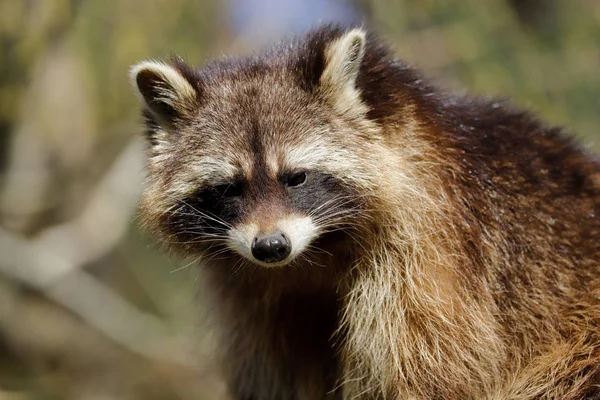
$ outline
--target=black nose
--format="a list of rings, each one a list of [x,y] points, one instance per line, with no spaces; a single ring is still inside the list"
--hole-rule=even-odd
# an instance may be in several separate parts
[[[281,233],[272,234],[255,238],[252,245],[251,250],[254,257],[258,260],[267,263],[274,263],[285,259],[291,252],[291,245],[287,239],[286,236]]]

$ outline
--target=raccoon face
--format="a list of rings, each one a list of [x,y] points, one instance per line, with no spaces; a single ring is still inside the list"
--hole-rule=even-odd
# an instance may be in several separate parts
[[[365,117],[366,107],[361,101],[356,82],[365,46],[365,34],[356,28],[328,42],[307,66],[305,57],[281,53],[262,58],[220,62],[195,71],[177,60],[170,64],[150,61],[137,64],[131,71],[132,82],[144,107],[150,144],[149,184],[142,201],[142,209],[146,223],[164,241],[189,254],[203,254],[207,257],[242,257],[261,266],[284,266],[295,260],[310,259],[311,250],[328,252],[340,231],[349,231],[363,215],[363,195],[371,183],[362,161],[370,150],[364,131],[377,129]]]

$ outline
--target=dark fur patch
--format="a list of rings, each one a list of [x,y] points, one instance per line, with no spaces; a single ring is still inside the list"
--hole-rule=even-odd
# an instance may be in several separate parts
[[[160,90],[168,85],[157,75],[150,71],[144,70],[139,72],[136,78],[136,82],[141,94],[146,100],[153,113],[159,117],[163,123],[171,125],[178,118],[180,118],[180,114],[176,108],[160,99],[161,95]]]
[[[293,54],[289,59],[289,67],[297,76],[298,82],[302,88],[312,93],[318,87],[319,81],[325,67],[325,51],[328,44],[343,33],[343,29],[340,26],[328,25],[328,29],[320,29],[312,32],[304,38],[294,43],[296,48]]]
[[[325,217],[335,209],[341,212],[345,209],[352,209],[358,205],[357,196],[351,189],[344,185],[337,179],[329,174],[317,171],[308,171],[306,181],[303,185],[296,187],[286,187],[287,194],[293,210],[296,210],[305,215],[314,214],[316,209],[318,209],[317,216]],[[288,178],[289,174],[284,174],[281,179],[284,183]]]
[[[236,180],[201,189],[181,202],[180,206],[173,211],[166,224],[171,234],[175,235],[180,243],[189,243],[195,240],[201,240],[203,236],[222,235],[226,233],[227,227],[243,221],[244,217],[251,214],[254,209],[267,204],[278,203],[289,211],[302,215],[313,215],[313,218],[327,221],[328,214],[336,214],[337,225],[343,225],[343,217],[348,217],[350,212],[356,211],[360,204],[356,193],[329,174],[317,171],[307,171],[307,181],[300,186],[288,187],[285,183],[292,172],[281,174],[279,181],[271,182],[266,174],[257,174],[256,178],[246,181],[241,178]]]
[[[226,182],[212,187],[202,188],[182,202],[178,208],[174,210],[167,222],[167,226],[171,233],[176,236],[181,243],[190,243],[194,241],[201,240],[205,237],[209,238],[215,235],[225,236],[229,226],[238,222],[244,214],[245,201],[247,185],[241,178],[232,182]],[[237,187],[233,195],[231,186]]]

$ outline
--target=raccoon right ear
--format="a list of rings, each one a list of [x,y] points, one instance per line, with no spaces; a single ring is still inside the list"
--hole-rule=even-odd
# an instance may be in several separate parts
[[[183,117],[198,103],[198,91],[178,69],[166,63],[154,61],[143,61],[133,66],[130,71],[130,79],[139,100],[161,126],[168,130],[172,129],[175,122]]]

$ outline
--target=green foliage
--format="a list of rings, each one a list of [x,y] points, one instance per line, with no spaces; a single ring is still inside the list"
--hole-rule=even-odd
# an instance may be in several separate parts
[[[477,0],[451,1],[384,0],[373,2],[373,24],[390,36],[400,56],[419,65],[429,73],[444,82],[450,82],[452,88],[465,88],[474,94],[501,96],[511,98],[515,104],[530,108],[551,123],[565,126],[567,130],[589,141],[597,141],[600,122],[600,77],[598,73],[600,33],[600,7],[597,2],[581,0],[571,1],[481,1]],[[524,9],[510,6],[519,3]]]

